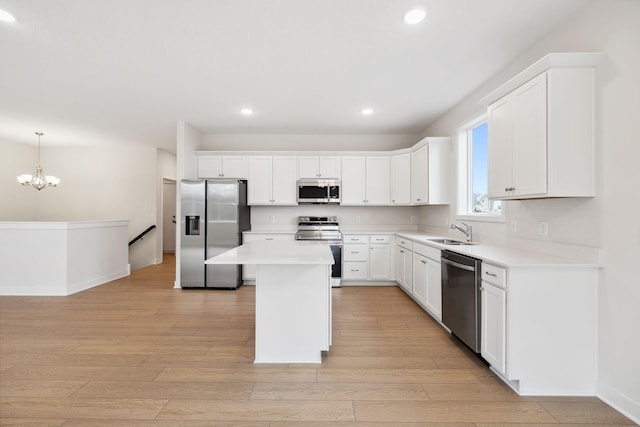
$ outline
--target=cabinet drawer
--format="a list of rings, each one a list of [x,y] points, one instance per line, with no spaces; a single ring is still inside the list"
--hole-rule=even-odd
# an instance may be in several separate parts
[[[347,244],[343,246],[343,259],[346,261],[368,261],[369,249],[368,244]]]
[[[343,280],[367,280],[368,262],[343,262]]]
[[[431,259],[439,263],[440,261],[440,257],[441,253],[440,249],[418,243],[414,243],[413,247],[413,251],[423,256]]]
[[[390,243],[393,236],[389,235],[372,235],[368,237],[371,244],[378,243]]]
[[[343,243],[361,243],[365,244],[369,243],[369,236],[367,235],[343,235]]]
[[[482,263],[481,267],[482,273],[482,280],[503,288],[507,287],[506,286],[506,269],[499,267],[486,263]]]
[[[399,237],[397,237],[396,240],[397,245],[402,247],[411,251],[413,250],[413,243],[412,241],[405,238]]]

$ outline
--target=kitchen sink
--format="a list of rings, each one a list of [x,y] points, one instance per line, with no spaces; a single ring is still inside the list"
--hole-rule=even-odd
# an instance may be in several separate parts
[[[456,240],[448,239],[425,239],[431,242],[447,245],[471,245],[474,243],[469,242]]]

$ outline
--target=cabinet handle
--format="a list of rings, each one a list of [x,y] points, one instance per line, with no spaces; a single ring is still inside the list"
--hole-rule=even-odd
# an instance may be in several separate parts
[[[377,241],[382,241],[386,239],[383,238],[376,238]]]
[[[506,187],[505,190],[507,192],[511,191],[515,191],[515,187]]]
[[[355,252],[356,251],[352,251],[351,254],[359,254],[359,251]]]
[[[265,240],[274,240],[274,238],[265,238]]]
[[[419,198],[417,198],[416,201],[421,201],[421,199]]]
[[[484,273],[487,275],[493,277],[497,277],[497,275],[493,273],[487,272]]]
[[[392,203],[395,203],[395,200],[392,200]]]
[[[423,260],[421,260],[421,263],[426,264],[427,262]]]
[[[359,272],[359,269],[352,269],[349,271],[354,272]]]
[[[404,251],[402,250],[398,251],[401,253],[404,253]]]

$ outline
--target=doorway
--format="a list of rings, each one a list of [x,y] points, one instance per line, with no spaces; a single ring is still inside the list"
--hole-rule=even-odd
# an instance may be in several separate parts
[[[162,209],[162,248],[163,256],[165,253],[174,254],[176,250],[176,181],[171,179],[163,178]]]

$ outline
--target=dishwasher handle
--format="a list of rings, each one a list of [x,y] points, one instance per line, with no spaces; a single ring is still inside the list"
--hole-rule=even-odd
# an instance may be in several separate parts
[[[449,260],[445,258],[441,258],[442,262],[465,270],[475,272],[475,267],[473,266],[466,265],[456,262]]]

